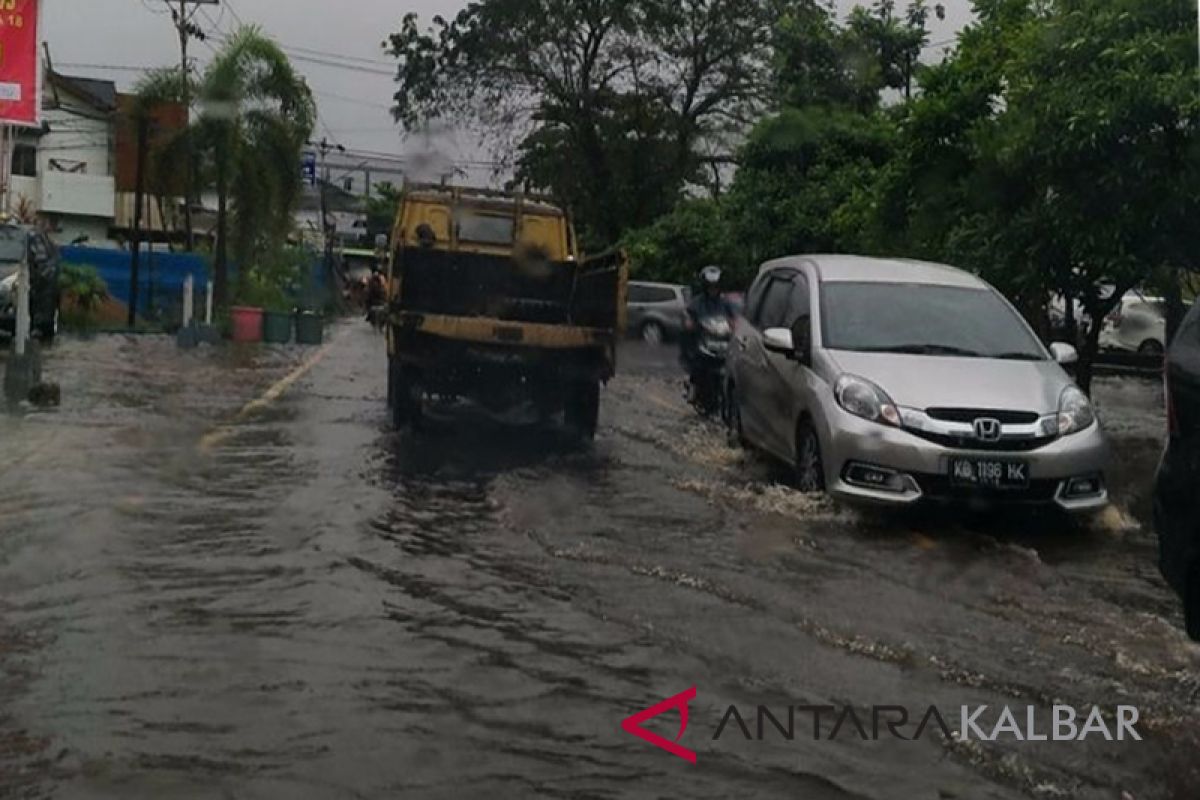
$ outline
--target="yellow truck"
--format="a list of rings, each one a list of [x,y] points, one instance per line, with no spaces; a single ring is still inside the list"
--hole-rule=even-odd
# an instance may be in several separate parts
[[[628,270],[623,254],[614,251],[588,260],[580,255],[569,215],[547,198],[460,187],[406,184],[391,238],[388,279],[388,397],[395,427],[421,427],[428,401],[467,399],[498,413],[527,404],[545,421],[562,414],[567,429],[583,441],[595,436],[601,386],[615,374],[618,336],[623,327]]]

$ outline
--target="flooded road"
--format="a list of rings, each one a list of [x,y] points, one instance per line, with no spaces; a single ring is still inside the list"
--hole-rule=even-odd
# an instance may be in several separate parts
[[[671,350],[630,349],[604,397],[599,439],[588,452],[573,452],[554,432],[498,425],[463,412],[419,436],[392,434],[386,422],[383,341],[362,325],[346,322],[323,349],[178,351],[166,338],[115,337],[61,343],[47,357],[47,373],[64,386],[61,410],[0,418],[0,798],[661,798],[1194,798],[1200,795],[1200,650],[1182,636],[1178,603],[1158,578],[1156,541],[1144,518],[1162,425],[1161,390],[1150,382],[1104,381],[1097,401],[1119,449],[1115,509],[1083,527],[1029,517],[865,516],[781,488],[772,465],[725,446],[721,432],[685,409]],[[731,703],[746,711],[792,705],[940,707],[1136,705],[1142,742],[958,742],[936,737],[872,740],[798,723],[795,738],[713,735]],[[682,744],[698,752],[693,766],[621,731],[623,718],[694,685],[698,689]],[[673,739],[679,723],[670,715],[647,726]]]

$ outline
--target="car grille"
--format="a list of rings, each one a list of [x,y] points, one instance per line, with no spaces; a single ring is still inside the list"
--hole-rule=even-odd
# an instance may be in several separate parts
[[[933,419],[950,422],[973,423],[976,419],[985,418],[995,419],[1005,425],[1027,425],[1035,423],[1040,419],[1040,415],[1034,412],[1000,410],[950,408],[931,408],[926,410],[926,414]]]
[[[1017,438],[1009,438],[994,442],[986,442],[972,436],[956,436],[909,429],[911,434],[944,447],[954,449],[990,452],[1031,452],[1056,441],[1057,437]]]

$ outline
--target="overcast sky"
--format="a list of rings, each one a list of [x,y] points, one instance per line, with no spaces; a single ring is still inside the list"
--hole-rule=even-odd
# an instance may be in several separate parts
[[[427,19],[436,12],[449,16],[465,4],[465,0],[222,0],[220,5],[206,6],[196,20],[207,31],[218,35],[236,28],[240,22],[258,24],[287,49],[317,96],[322,126],[318,129],[350,148],[400,154],[420,146],[403,141],[387,110],[393,90],[392,71],[380,48],[384,38],[410,10]],[[178,62],[178,43],[164,0],[43,0],[45,20],[42,38],[48,42],[57,70],[74,74],[113,79],[125,89],[137,80],[136,68],[167,65]],[[968,19],[969,0],[942,0],[948,12],[946,21],[931,20],[931,41],[946,40]],[[202,65],[212,53],[204,43],[192,42],[193,52]],[[839,9],[848,10],[855,0],[837,0]]]

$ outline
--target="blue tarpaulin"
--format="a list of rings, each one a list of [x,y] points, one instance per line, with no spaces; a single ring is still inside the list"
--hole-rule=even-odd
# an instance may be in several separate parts
[[[138,315],[145,319],[177,319],[182,303],[182,293],[185,279],[189,274],[193,276],[197,312],[202,313],[206,282],[210,276],[209,260],[194,254],[144,251],[141,255],[139,269]],[[128,307],[130,297],[131,255],[130,251],[79,246],[66,246],[61,248],[61,258],[64,264],[88,265],[95,268],[107,285],[109,294],[112,299]],[[324,267],[319,254],[314,253],[309,283],[321,297],[327,284]],[[230,264],[229,276],[231,285],[236,279],[236,267]]]
[[[202,295],[209,273],[207,260],[198,255],[155,252],[143,252],[140,259],[138,313],[142,317],[161,317],[170,310],[181,306],[184,281],[189,274],[193,276],[196,291]],[[129,251],[73,246],[61,247],[62,263],[93,266],[106,284],[111,298],[128,307],[130,297],[131,255]]]

